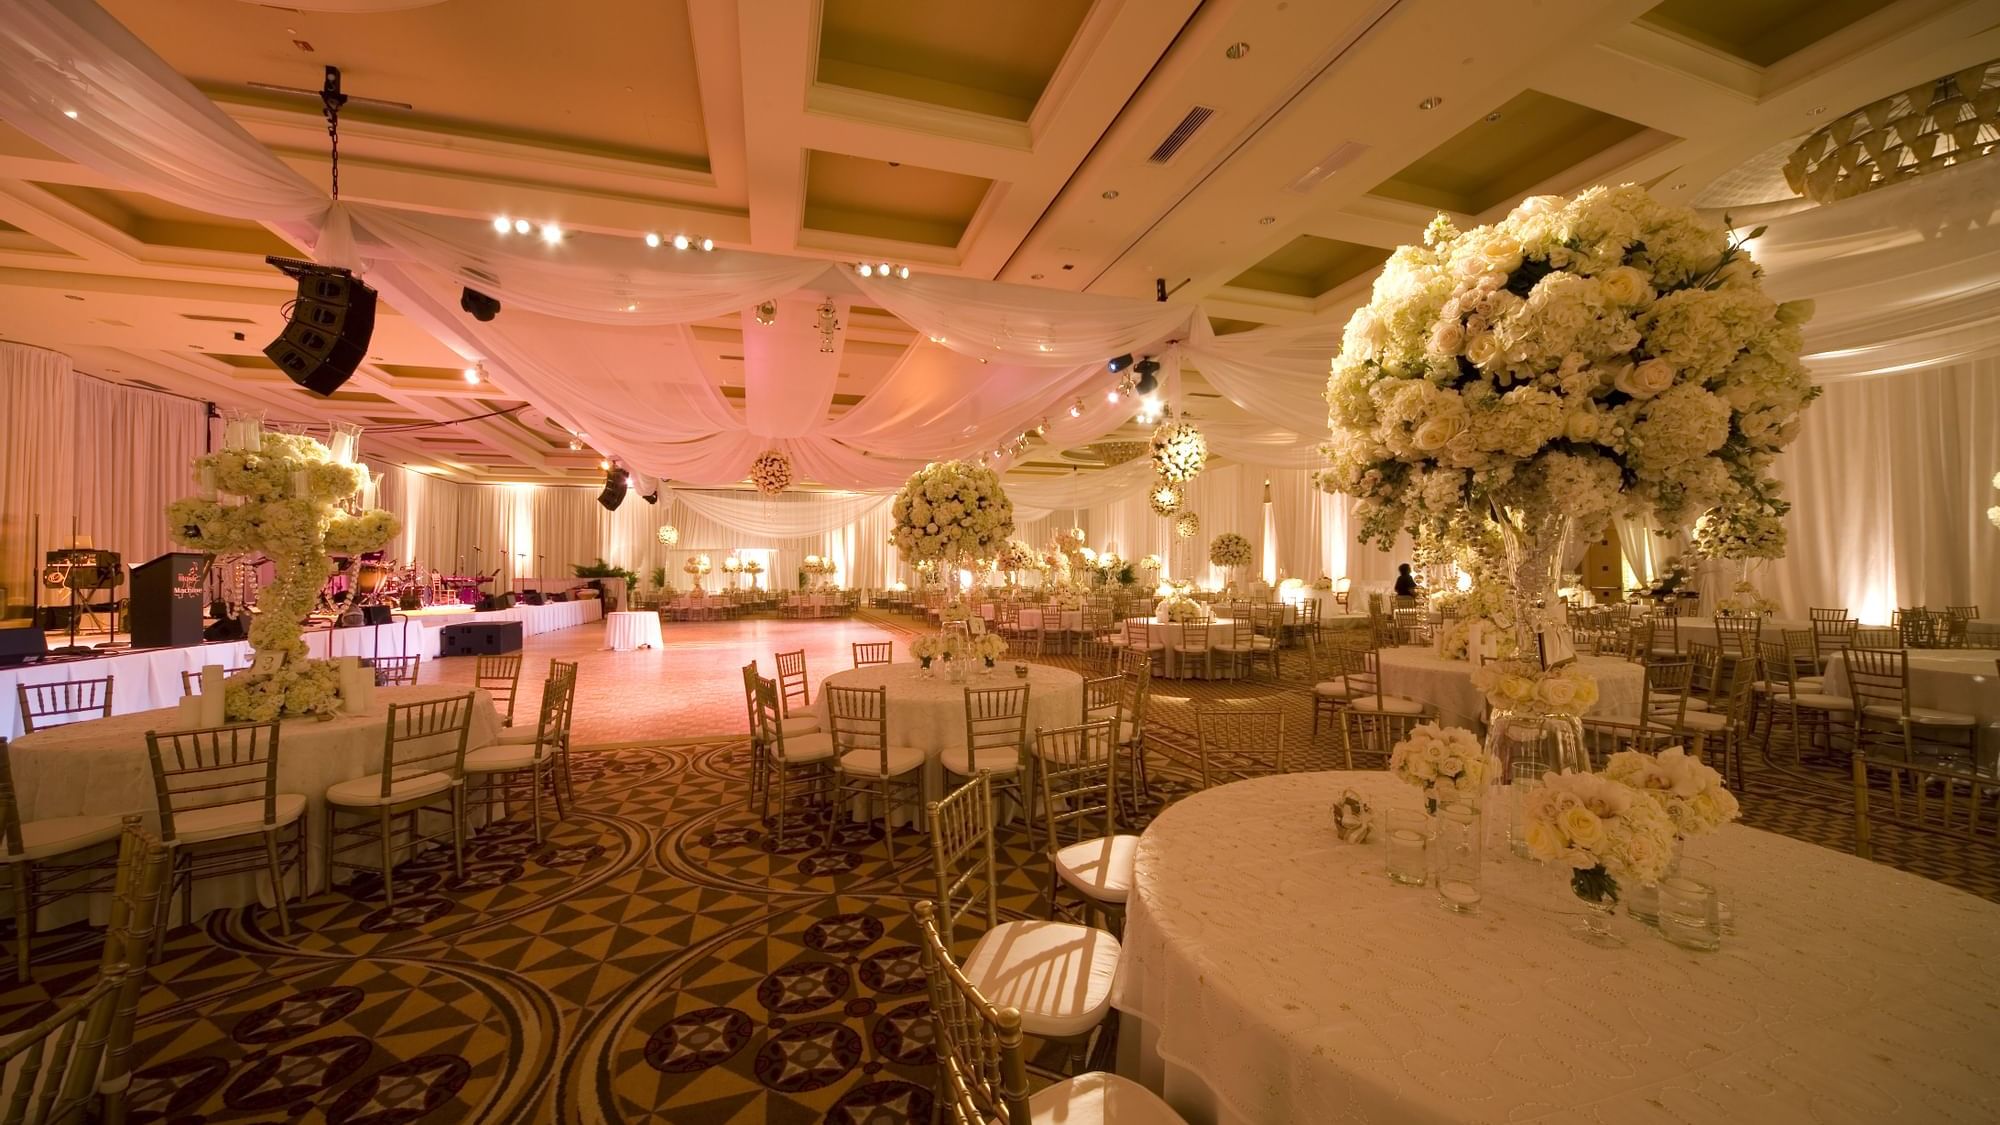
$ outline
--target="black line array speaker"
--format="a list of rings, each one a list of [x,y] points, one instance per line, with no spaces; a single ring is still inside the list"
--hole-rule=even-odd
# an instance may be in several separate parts
[[[265,355],[294,382],[325,397],[349,379],[366,354],[374,326],[377,298],[375,291],[345,270],[314,266],[306,269],[285,269],[298,280],[298,292],[288,324],[281,335],[263,350]]]

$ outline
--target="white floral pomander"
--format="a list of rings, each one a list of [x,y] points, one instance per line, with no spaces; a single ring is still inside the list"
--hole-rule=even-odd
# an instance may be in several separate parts
[[[1013,509],[996,474],[987,467],[956,460],[928,465],[910,476],[892,502],[893,536],[897,549],[911,561],[952,561],[997,555],[1014,531]]]
[[[1164,518],[1173,516],[1180,508],[1184,500],[1183,489],[1173,482],[1163,480],[1157,483],[1149,493],[1149,505],[1154,514]]]
[[[1721,774],[1677,745],[1653,754],[1630,750],[1615,753],[1606,761],[1604,776],[1628,786],[1654,801],[1668,816],[1681,839],[1708,833],[1740,817],[1740,803],[1728,790]]]
[[[1176,518],[1174,528],[1176,537],[1183,540],[1192,540],[1199,534],[1201,525],[1199,515],[1194,512],[1185,512]]]
[[[759,492],[766,496],[775,496],[786,490],[793,482],[793,470],[789,458],[780,450],[770,449],[760,454],[750,466],[749,479]]]
[[[676,526],[668,524],[658,527],[656,535],[657,539],[662,545],[672,546],[678,543],[680,539],[680,532]]]
[[[1205,466],[1207,451],[1205,437],[1198,428],[1185,419],[1176,420],[1170,417],[1157,426],[1151,437],[1151,453],[1154,470],[1163,481],[1173,484],[1184,483],[1199,474]]]
[[[1407,738],[1393,745],[1389,766],[1390,772],[1403,781],[1422,790],[1431,811],[1455,803],[1477,803],[1490,774],[1498,765],[1485,751],[1478,737],[1470,731],[1429,722],[1412,727]]]
[[[1253,558],[1253,549],[1247,538],[1235,532],[1225,532],[1215,537],[1211,542],[1209,556],[1212,565],[1229,568],[1249,565]]]
[[[1628,186],[1591,188],[1573,199],[1533,196],[1495,224],[1460,233],[1443,215],[1431,224],[1422,245],[1398,248],[1377,279],[1370,302],[1351,317],[1328,385],[1332,439],[1321,486],[1357,497],[1361,535],[1386,546],[1402,530],[1442,525],[1466,509],[1566,513],[1587,527],[1619,514],[1650,514],[1661,527],[1675,525],[1711,509],[1777,502],[1769,471],[1775,456],[1797,436],[1802,410],[1818,393],[1798,359],[1811,302],[1776,303],[1762,291],[1760,269],[1719,223]]]

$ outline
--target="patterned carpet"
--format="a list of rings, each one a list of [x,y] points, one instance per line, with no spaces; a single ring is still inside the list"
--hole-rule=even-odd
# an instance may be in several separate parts
[[[222,911],[170,935],[142,1013],[135,1123],[324,1122],[333,1125],[582,1122],[892,1123],[929,1120],[931,1048],[910,903],[931,893],[924,838],[905,828],[891,865],[877,826],[842,825],[824,850],[813,836],[780,850],[745,802],[745,744],[737,736],[673,745],[637,746],[577,755],[578,807],[539,848],[521,822],[502,822],[475,837],[462,883],[438,853],[399,869],[397,906],[382,909],[366,881],[296,906],[289,939],[264,911]],[[1335,765],[1332,735],[1312,739],[1308,670],[1298,657],[1278,684],[1161,683],[1154,710],[1156,795],[1167,799],[1192,787],[1173,759],[1193,756],[1193,704],[1245,698],[1286,710],[1291,769]],[[1749,822],[1851,852],[1853,823],[1838,792],[1759,768],[1744,792]],[[32,982],[0,993],[0,1028],[12,1032],[47,1012],[52,1000],[85,985],[94,966],[96,935],[80,928],[41,941]],[[1887,859],[2000,901],[2000,873],[1934,843],[1894,842]],[[1018,826],[1003,833],[1003,904],[1013,915],[1040,915],[1042,871]],[[1037,1059],[1042,1078],[1063,1061],[1059,1049]],[[1132,811],[1140,826],[1158,805]]]

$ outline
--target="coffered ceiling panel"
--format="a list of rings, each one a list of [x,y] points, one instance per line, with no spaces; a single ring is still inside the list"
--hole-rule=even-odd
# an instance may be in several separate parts
[[[938,3],[934,0],[822,0],[817,77],[825,83],[1016,121],[1027,120],[1091,7],[1090,0],[1032,0],[1025,4]]]
[[[1768,66],[1892,4],[1891,0],[1668,0],[1642,15],[1644,24],[1760,66]]]
[[[958,244],[992,183],[986,179],[897,162],[889,162],[814,150],[808,153],[804,225],[817,230],[940,246],[954,246]]]
[[[1389,249],[1308,235],[1301,235],[1232,280],[1231,286],[1311,298],[1331,291],[1347,281],[1375,269],[1389,256]]]

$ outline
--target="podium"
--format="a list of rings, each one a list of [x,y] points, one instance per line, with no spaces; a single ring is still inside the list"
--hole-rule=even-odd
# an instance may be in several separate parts
[[[134,648],[180,647],[202,643],[205,579],[211,556],[199,553],[173,552],[133,567],[127,620]]]

